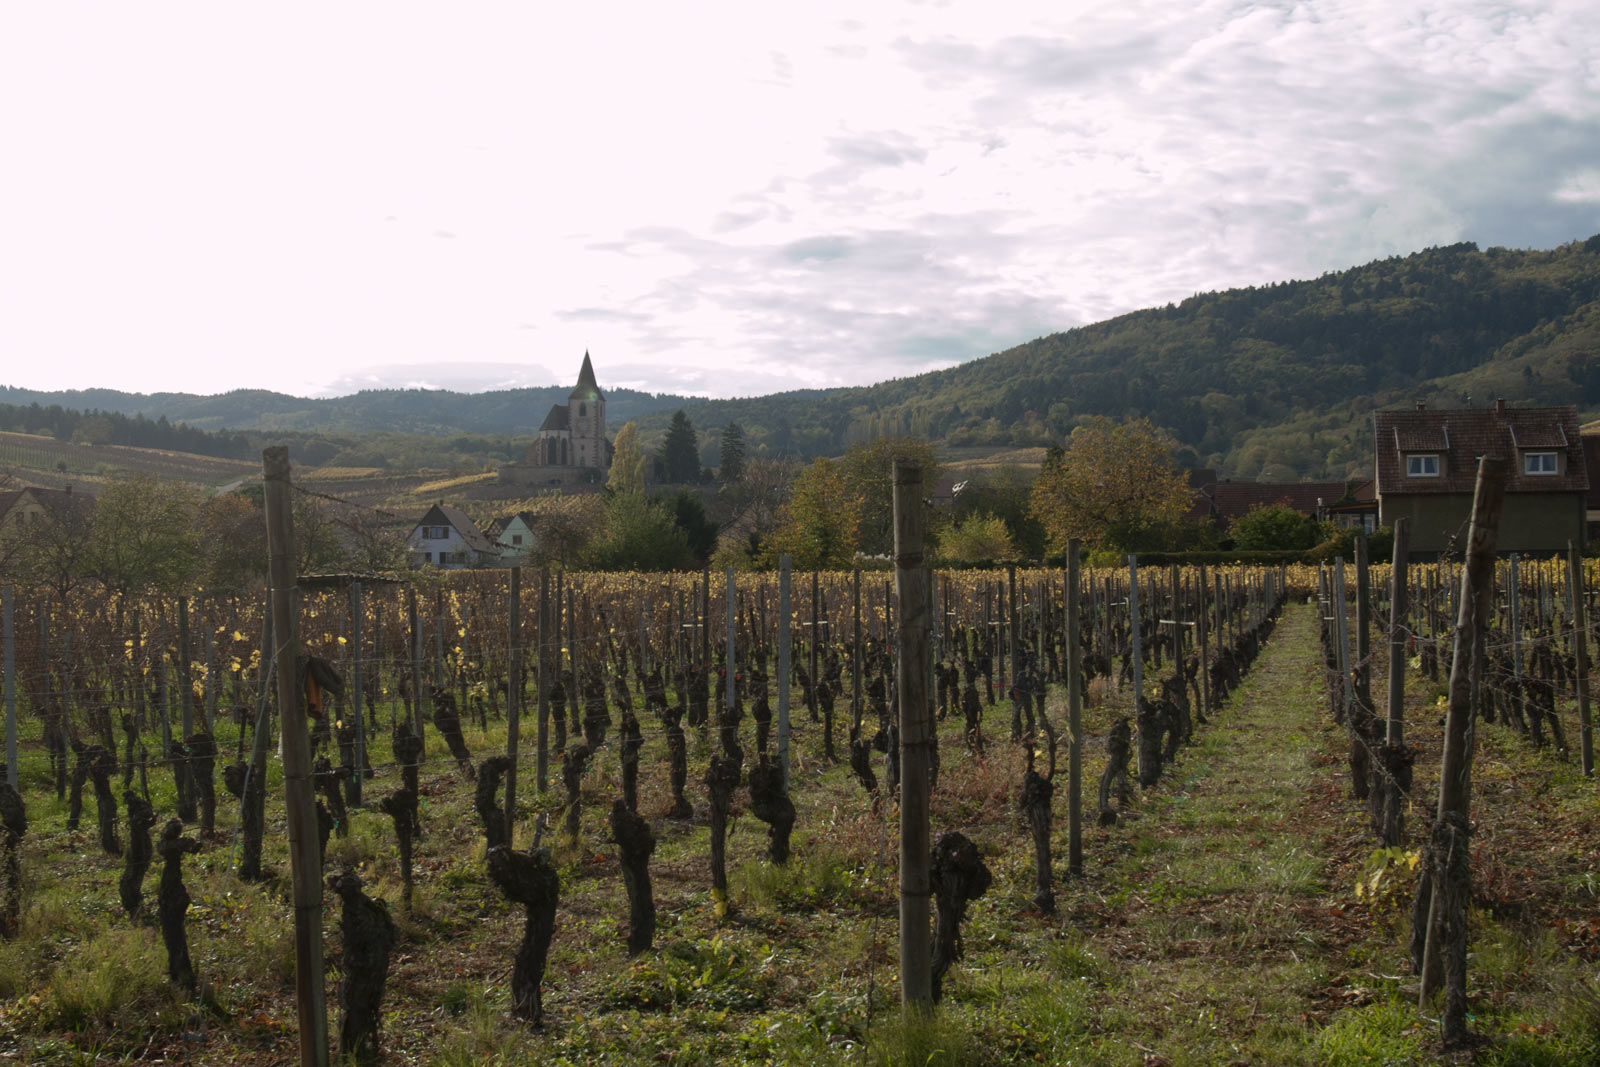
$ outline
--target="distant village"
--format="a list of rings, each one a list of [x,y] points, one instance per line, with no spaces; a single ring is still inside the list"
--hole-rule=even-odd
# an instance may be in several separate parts
[[[1253,510],[1284,506],[1317,522],[1372,533],[1402,517],[1409,519],[1413,557],[1435,558],[1454,549],[1469,516],[1479,457],[1496,454],[1512,461],[1499,540],[1501,553],[1548,554],[1566,551],[1570,542],[1583,548],[1600,529],[1600,480],[1591,483],[1589,469],[1600,471],[1600,434],[1582,435],[1575,405],[1516,409],[1499,400],[1492,407],[1445,409],[1418,405],[1408,410],[1374,412],[1373,476],[1350,481],[1276,483],[1221,480],[1213,469],[1186,470],[1193,501],[1186,519],[1226,530]],[[521,462],[501,468],[500,482],[529,488],[575,490],[604,483],[615,451],[606,431],[604,395],[587,352],[567,404],[552,406]],[[509,566],[524,562],[541,537],[539,517],[524,511],[500,517],[483,528],[459,508],[438,502],[417,519],[406,540],[414,565],[448,569]],[[964,484],[945,478],[928,494],[935,508],[950,509]]]

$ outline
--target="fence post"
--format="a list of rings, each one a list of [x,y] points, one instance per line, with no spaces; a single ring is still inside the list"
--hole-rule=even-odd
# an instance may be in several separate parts
[[[19,787],[16,708],[14,612],[13,591],[9,585],[0,590],[0,620],[3,624],[3,660],[6,758],[8,783],[15,789]]]
[[[549,722],[552,711],[549,698],[550,680],[550,634],[551,630],[550,607],[550,568],[541,566],[538,609],[537,654],[538,665],[537,670],[538,728],[536,778],[537,790],[542,794],[548,789],[548,742]]]
[[[363,786],[367,768],[364,699],[364,658],[363,654],[364,634],[363,622],[364,606],[362,585],[358,580],[350,585],[352,687],[351,712],[354,737],[354,766],[348,791],[352,806],[361,806],[363,802]]]
[[[778,623],[779,633],[777,676],[778,718],[778,752],[784,793],[788,793],[790,725],[789,718],[791,655],[791,558],[786,554],[780,558]]]
[[[1586,777],[1594,774],[1594,755],[1590,707],[1586,608],[1584,584],[1585,578],[1583,563],[1576,542],[1569,541],[1568,552],[1570,600],[1572,607],[1576,646],[1577,692],[1580,718],[1581,758],[1582,770]]]
[[[1506,460],[1487,455],[1480,459],[1459,602],[1435,828],[1435,854],[1443,853],[1436,843],[1456,825],[1464,829],[1470,814],[1470,776],[1473,735],[1472,661],[1493,607],[1495,552],[1506,478]],[[1443,953],[1449,940],[1453,951],[1464,954],[1466,889],[1452,884],[1449,871],[1430,867],[1430,875],[1418,890],[1431,892],[1421,969],[1420,1000],[1425,1003],[1444,976]],[[1447,991],[1443,1030],[1446,1045],[1452,1044],[1465,1035],[1465,963],[1450,968],[1451,989]],[[1452,852],[1465,849],[1466,842],[1452,841]]]
[[[522,695],[521,600],[521,566],[512,566],[509,573],[508,636],[509,647],[507,717],[507,751],[510,761],[505,777],[505,812],[508,850],[514,842],[515,814],[515,803]]]
[[[903,1008],[926,1014],[932,1006],[932,979],[930,921],[930,893],[929,771],[933,733],[926,682],[930,624],[923,554],[922,472],[919,465],[896,460],[893,467],[896,585],[899,598],[899,655],[897,659],[902,780],[900,834],[900,965]]]
[[[1080,628],[1080,581],[1079,540],[1071,537],[1067,543],[1065,606],[1066,616],[1068,715],[1068,810],[1069,832],[1068,870],[1071,876],[1081,876],[1083,864],[1081,832],[1082,682]]]
[[[298,630],[292,609],[294,578],[291,559],[292,531],[290,468],[287,447],[275,446],[263,450],[264,496],[269,549],[269,568],[276,649],[274,655],[283,747],[284,778],[295,915],[296,987],[300,1059],[302,1067],[328,1067],[328,1049],[322,941],[322,880],[303,689],[298,684]]]

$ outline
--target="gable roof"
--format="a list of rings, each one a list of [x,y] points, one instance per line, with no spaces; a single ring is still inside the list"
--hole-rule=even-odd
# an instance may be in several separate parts
[[[1377,488],[1378,493],[1470,494],[1474,491],[1478,455],[1502,456],[1508,460],[1507,492],[1588,492],[1590,485],[1574,405],[1539,408],[1511,408],[1501,402],[1492,408],[1450,409],[1417,409],[1374,412]],[[1519,456],[1530,450],[1559,452],[1566,458],[1555,475],[1525,475]],[[1404,471],[1406,454],[1435,452],[1440,457],[1438,477],[1406,477]]]
[[[417,526],[448,524],[455,529],[469,548],[482,553],[497,554],[499,550],[468,515],[458,509],[440,504],[436,504],[418,521]]]
[[[540,432],[553,431],[566,431],[570,430],[569,411],[568,405],[553,405],[539,429]]]
[[[1372,481],[1364,480],[1348,486],[1346,482],[1264,483],[1222,481],[1208,486],[1202,491],[1210,498],[1212,517],[1229,522],[1241,517],[1258,507],[1269,507],[1281,504],[1307,515],[1317,516],[1320,508],[1331,507],[1345,496],[1348,487],[1357,502],[1370,502],[1373,498]]]

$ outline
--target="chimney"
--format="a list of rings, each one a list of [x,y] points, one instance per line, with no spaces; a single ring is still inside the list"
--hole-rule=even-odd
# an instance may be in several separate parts
[[[1506,413],[1506,402],[1504,398],[1497,398],[1496,403],[1496,414],[1501,417],[1504,417]]]

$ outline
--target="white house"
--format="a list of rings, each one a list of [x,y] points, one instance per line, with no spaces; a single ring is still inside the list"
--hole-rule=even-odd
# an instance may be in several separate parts
[[[408,537],[407,543],[417,564],[453,569],[495,564],[499,561],[501,552],[498,546],[486,536],[470,518],[457,509],[446,507],[441,503],[434,506],[425,514]]]
[[[522,563],[528,551],[536,542],[531,512],[519,512],[491,524],[486,534],[495,544],[499,551],[499,560],[502,565],[510,566]]]

